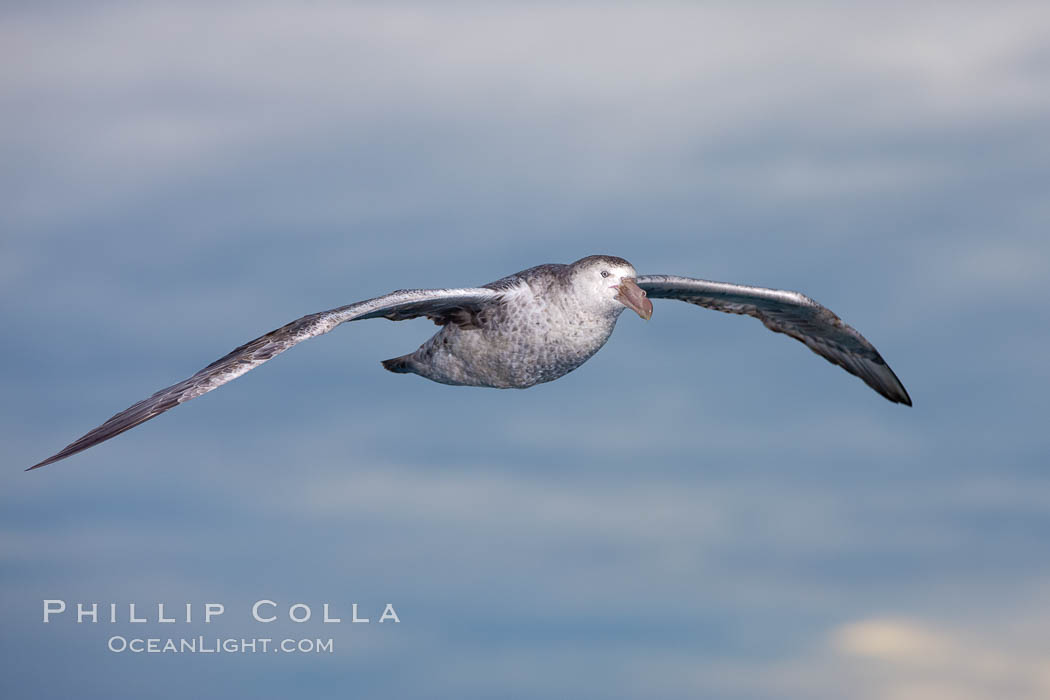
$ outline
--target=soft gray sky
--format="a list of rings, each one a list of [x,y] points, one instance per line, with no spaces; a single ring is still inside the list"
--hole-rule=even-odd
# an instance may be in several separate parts
[[[0,489],[0,692],[6,697],[266,697],[529,698],[538,697],[976,699],[1050,696],[1050,600],[1047,366],[1050,241],[1050,11],[1041,3],[644,3],[136,3],[117,1],[0,8],[0,182],[6,195],[0,211],[0,426],[5,468]],[[638,269],[801,290],[829,306],[876,344],[910,390],[915,408],[890,405],[857,380],[752,320],[659,301],[651,323],[625,315],[608,347],[573,375],[524,392],[453,388],[383,372],[378,360],[411,351],[434,330],[425,321],[356,323],[301,346],[219,390],[76,457],[27,475],[21,471],[133,402],[195,371],[237,345],[301,315],[401,288],[475,285],[542,262],[567,262],[594,252],[626,256]],[[105,651],[110,635],[334,638],[333,655],[130,655]],[[41,624],[42,599],[110,603],[225,603],[228,613],[216,624]],[[261,598],[372,613],[393,602],[400,625],[257,624],[247,612]]]

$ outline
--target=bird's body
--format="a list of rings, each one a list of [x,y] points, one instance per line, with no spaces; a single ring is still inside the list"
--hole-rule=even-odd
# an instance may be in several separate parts
[[[301,318],[241,346],[189,377],[125,409],[30,470],[61,460],[115,436],[185,402],[221,386],[302,341],[326,333],[343,323],[372,318],[403,320],[427,316],[442,328],[414,352],[382,362],[385,368],[396,373],[413,373],[443,384],[503,388],[525,388],[560,378],[583,364],[599,350],[609,338],[621,313],[629,308],[648,320],[654,308],[648,297],[676,299],[707,308],[757,317],[771,330],[798,339],[816,353],[858,377],[891,402],[912,405],[908,393],[874,347],[862,335],[829,310],[801,293],[664,275],[638,276],[633,266],[622,258],[597,254],[569,264],[543,264],[476,288],[423,289],[403,290]]]
[[[388,370],[401,373],[414,373],[437,382],[453,385],[522,389],[557,379],[580,366],[607,342],[625,305],[589,304],[589,297],[571,294],[572,278],[570,266],[547,264],[528,269],[484,286],[503,293],[502,302],[478,313],[461,315],[444,323],[443,327],[413,353],[382,362]],[[611,267],[631,267],[624,261],[603,256]]]

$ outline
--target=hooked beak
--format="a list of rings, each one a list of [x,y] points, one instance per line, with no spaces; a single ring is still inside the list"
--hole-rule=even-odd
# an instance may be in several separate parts
[[[633,310],[641,317],[647,321],[651,318],[653,310],[652,302],[646,296],[646,292],[639,287],[633,278],[624,278],[618,288],[618,292],[616,299],[629,308]]]

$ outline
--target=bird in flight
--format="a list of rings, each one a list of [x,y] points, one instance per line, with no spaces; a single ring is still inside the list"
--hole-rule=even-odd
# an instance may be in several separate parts
[[[304,340],[329,332],[341,323],[374,318],[398,321],[426,316],[442,328],[412,353],[381,362],[390,372],[415,374],[443,384],[522,389],[557,379],[583,364],[607,342],[622,311],[629,308],[648,321],[653,312],[652,298],[676,299],[706,308],[758,318],[769,329],[801,341],[814,352],[856,376],[889,401],[911,406],[907,391],[873,345],[831,311],[802,293],[665,275],[640,276],[626,259],[596,254],[569,264],[548,264],[530,268],[477,288],[399,290],[379,297],[305,316],[241,346],[184,380],[164,389],[120,412],[52,456],[29,468],[37,469],[90,448],[236,378]]]

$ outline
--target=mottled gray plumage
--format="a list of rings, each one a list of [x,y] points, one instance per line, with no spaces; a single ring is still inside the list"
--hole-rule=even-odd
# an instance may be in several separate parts
[[[528,269],[477,288],[405,290],[303,317],[239,347],[187,379],[162,390],[124,410],[30,470],[61,460],[117,435],[187,401],[223,385],[304,340],[327,332],[345,322],[379,317],[397,321],[427,316],[443,327],[413,353],[382,362],[388,370],[399,373],[414,373],[440,383],[501,388],[526,388],[558,378],[580,366],[606,343],[622,310],[629,307],[647,320],[653,311],[648,297],[677,299],[708,308],[758,317],[769,328],[800,340],[817,353],[860,378],[890,401],[912,405],[903,386],[870,342],[824,307],[800,293],[662,275],[638,277],[628,261],[612,256],[589,256],[569,265],[549,264]]]
[[[617,318],[626,307],[619,303],[593,304],[585,296],[572,293],[572,272],[583,268],[584,264],[604,265],[613,269],[633,268],[624,260],[607,256],[593,256],[578,262],[577,266],[548,264],[528,269],[484,286],[504,294],[499,304],[490,305],[466,322],[450,322],[413,353],[382,363],[391,371],[417,374],[440,383],[501,388],[526,388],[556,379],[578,367],[600,349],[614,329]]]

